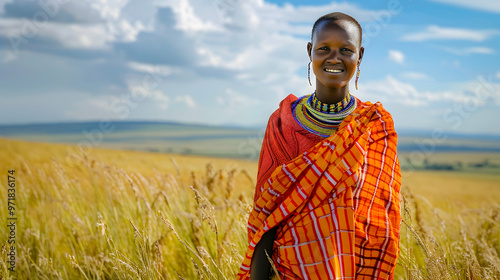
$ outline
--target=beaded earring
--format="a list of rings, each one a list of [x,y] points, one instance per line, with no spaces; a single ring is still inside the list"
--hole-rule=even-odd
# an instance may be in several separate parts
[[[312,85],[310,78],[310,66],[311,62],[309,62],[308,65],[308,80],[311,87]]]
[[[357,68],[357,73],[355,83],[355,87],[357,91],[358,89],[358,85],[357,85],[359,77],[360,72],[360,68],[359,67],[360,63],[358,63]]]

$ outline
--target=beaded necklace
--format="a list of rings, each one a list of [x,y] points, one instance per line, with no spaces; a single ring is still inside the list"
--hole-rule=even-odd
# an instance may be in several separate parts
[[[350,101],[351,101],[352,97],[349,93],[347,95],[343,100],[335,104],[329,104],[323,103],[317,99],[315,92],[313,95],[312,93],[308,99],[308,102],[314,110],[325,113],[337,113],[341,111],[346,108]]]
[[[349,94],[341,101],[335,104],[327,104],[323,103],[317,99],[315,93],[304,96],[295,102],[292,106],[293,117],[303,128],[312,133],[323,137],[327,137],[333,134],[341,123],[348,115],[354,111],[357,105],[354,97]]]

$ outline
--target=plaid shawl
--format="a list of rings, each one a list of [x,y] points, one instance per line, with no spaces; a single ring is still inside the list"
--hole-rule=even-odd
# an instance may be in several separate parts
[[[274,227],[278,227],[273,248],[272,257],[282,279],[392,279],[399,250],[399,227],[400,223],[399,194],[401,179],[399,164],[396,153],[397,137],[391,116],[379,103],[359,102],[356,110],[344,120],[334,135],[324,139],[305,132],[295,121],[291,115],[290,104],[298,98],[290,94],[270,118],[266,132],[261,153],[254,207],[250,214],[248,225],[249,245],[237,279],[249,279],[250,264],[255,247],[265,232]]]

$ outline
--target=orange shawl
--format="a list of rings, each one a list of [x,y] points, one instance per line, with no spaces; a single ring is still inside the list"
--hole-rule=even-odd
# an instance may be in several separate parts
[[[344,120],[334,135],[324,139],[305,131],[293,118],[290,105],[298,98],[289,94],[269,120],[261,152],[254,208],[250,214],[248,226],[249,245],[237,279],[249,279],[250,264],[255,247],[264,233],[274,227],[278,227],[273,248],[272,257],[282,279],[392,279],[398,254],[400,216],[399,205],[399,193],[401,178],[396,152],[397,138],[391,115],[378,102],[374,104],[358,102],[357,109]]]

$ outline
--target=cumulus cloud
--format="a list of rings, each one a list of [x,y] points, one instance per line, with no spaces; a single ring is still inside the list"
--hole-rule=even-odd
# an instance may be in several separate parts
[[[145,30],[139,33],[135,40],[127,42],[115,42],[113,45],[115,50],[123,53],[126,57],[126,59],[142,63],[155,64],[175,65],[188,67],[193,66],[193,62],[199,60],[195,48],[196,42],[180,30],[174,28],[176,22],[174,13],[171,8],[158,8],[155,25],[152,31]]]
[[[402,40],[407,41],[416,41],[441,40],[461,40],[481,42],[500,34],[500,30],[495,30],[491,29],[487,30],[479,30],[459,28],[442,27],[434,25],[426,27],[426,30],[406,35],[402,37]]]
[[[175,101],[182,103],[183,103],[189,108],[196,108],[197,106],[197,105],[193,98],[189,95],[182,95],[184,96],[180,96],[176,97]]]
[[[388,54],[389,60],[390,60],[400,64],[404,63],[405,58],[404,54],[400,51],[396,50],[389,50],[389,56]]]

